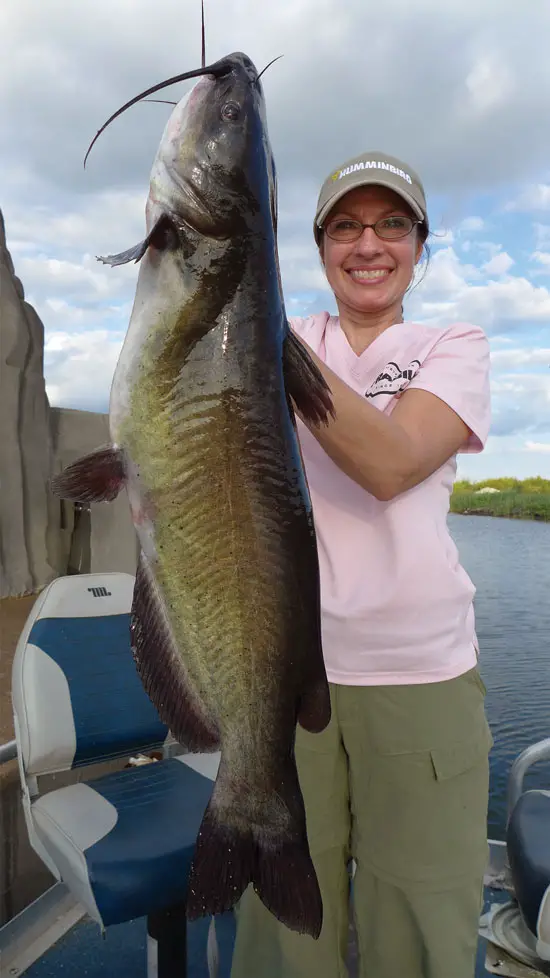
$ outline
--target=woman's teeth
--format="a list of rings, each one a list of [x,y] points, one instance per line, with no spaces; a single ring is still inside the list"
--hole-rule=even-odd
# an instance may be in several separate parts
[[[357,269],[353,269],[349,271],[350,276],[355,280],[365,281],[374,280],[379,280],[388,276],[390,273],[390,269],[367,270]]]

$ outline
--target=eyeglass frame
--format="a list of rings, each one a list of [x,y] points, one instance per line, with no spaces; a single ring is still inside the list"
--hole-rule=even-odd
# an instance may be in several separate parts
[[[383,221],[387,221],[389,218],[381,218],[373,224],[366,224],[351,218],[345,219],[361,228],[360,232],[354,237],[344,242],[342,239],[335,238],[328,232],[327,227],[335,221],[344,220],[343,218],[332,219],[327,225],[324,224],[319,228],[332,239],[341,243],[351,243],[358,240],[367,228],[373,229],[376,235],[382,240],[400,240],[412,233],[415,226],[425,224],[423,220],[411,218],[405,215],[399,215],[405,219],[411,221],[411,228],[402,234],[388,238],[378,233],[375,227]]]

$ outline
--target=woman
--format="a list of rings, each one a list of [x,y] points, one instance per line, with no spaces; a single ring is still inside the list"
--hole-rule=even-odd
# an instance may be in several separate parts
[[[326,276],[336,298],[338,317],[323,313],[290,324],[315,358],[333,393],[337,417],[326,426],[308,427],[299,419],[299,433],[313,505],[321,572],[323,647],[332,700],[332,720],[321,735],[297,729],[296,756],[306,808],[309,842],[323,896],[324,922],[318,942],[280,925],[249,888],[240,903],[232,978],[344,978],[348,933],[349,859],[354,861],[353,901],[361,978],[473,978],[483,875],[487,853],[488,755],[492,742],[484,711],[485,688],[479,674],[472,602],[475,589],[460,563],[446,523],[458,452],[481,452],[490,424],[489,347],[481,328],[462,323],[435,328],[403,321],[402,303],[429,232],[424,190],[419,178],[406,163],[372,151],[342,165],[326,179],[319,197],[313,230]]]

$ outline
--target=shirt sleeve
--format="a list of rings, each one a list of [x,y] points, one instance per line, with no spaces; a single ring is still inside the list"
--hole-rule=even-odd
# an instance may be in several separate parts
[[[303,317],[291,316],[287,316],[288,322],[292,330],[298,334],[299,336],[303,336],[305,319]]]
[[[434,345],[407,389],[422,389],[432,393],[449,405],[473,432],[459,451],[463,453],[477,453],[482,451],[487,441],[491,422],[490,367],[490,350],[487,337],[480,327],[467,324],[456,324],[443,333]]]

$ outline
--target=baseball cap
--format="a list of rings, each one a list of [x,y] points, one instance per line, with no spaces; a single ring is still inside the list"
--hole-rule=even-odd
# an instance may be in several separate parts
[[[313,228],[315,239],[319,244],[321,227],[326,217],[335,204],[349,191],[360,186],[375,185],[386,187],[399,194],[409,205],[417,216],[428,226],[427,206],[423,185],[417,173],[409,166],[395,157],[375,151],[364,153],[338,166],[324,181],[319,195]]]

